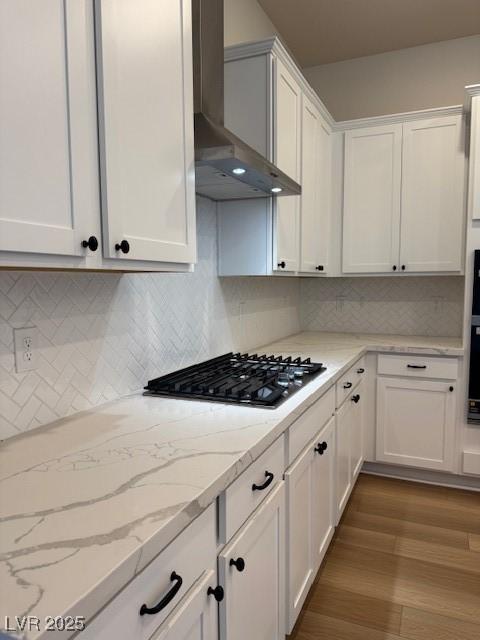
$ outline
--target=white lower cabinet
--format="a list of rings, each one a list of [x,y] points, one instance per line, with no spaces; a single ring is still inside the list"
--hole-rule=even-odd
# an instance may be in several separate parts
[[[287,632],[291,633],[333,534],[335,525],[334,484],[335,444],[335,419],[331,418],[327,425],[307,447],[285,474],[287,502]]]
[[[225,598],[220,604],[220,636],[222,640],[283,640],[285,635],[285,484],[283,480],[250,517],[244,525],[219,555],[219,569],[220,581],[225,591]]]
[[[377,381],[377,423],[376,456],[377,461],[438,470],[451,471],[453,467],[455,434],[456,396],[455,383],[443,381],[407,378],[379,377]]]

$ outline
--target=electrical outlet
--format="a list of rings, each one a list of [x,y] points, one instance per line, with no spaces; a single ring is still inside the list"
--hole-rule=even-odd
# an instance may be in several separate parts
[[[37,368],[37,339],[38,331],[37,327],[27,327],[25,328],[14,329],[15,368],[17,373],[34,370]]]

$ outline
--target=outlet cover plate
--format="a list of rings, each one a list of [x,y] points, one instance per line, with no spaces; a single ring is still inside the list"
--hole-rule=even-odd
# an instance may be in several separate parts
[[[14,341],[15,363],[16,372],[20,373],[37,369],[37,355],[38,333],[38,328],[34,326],[28,327],[14,329]]]

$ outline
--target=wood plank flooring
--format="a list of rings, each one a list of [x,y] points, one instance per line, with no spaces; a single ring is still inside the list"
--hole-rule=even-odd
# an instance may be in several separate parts
[[[361,475],[353,492],[335,536],[290,639],[300,640],[480,640],[480,493],[464,491],[366,475]]]

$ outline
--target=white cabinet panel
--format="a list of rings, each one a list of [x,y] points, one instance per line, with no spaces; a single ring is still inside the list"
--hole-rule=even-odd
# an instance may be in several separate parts
[[[293,77],[282,62],[277,57],[275,61],[274,102],[274,156],[276,165],[294,180],[299,181],[300,177],[301,112],[301,89]],[[274,233],[275,243],[273,259],[273,270],[288,271],[296,271],[298,267],[299,233],[299,217],[300,197],[296,196],[274,198]]]
[[[413,379],[403,379],[380,377],[377,382],[377,461],[448,471],[452,469],[455,434],[455,415],[456,393],[453,383]]]
[[[365,393],[366,390],[365,383],[361,383],[352,395],[354,401],[351,440],[351,468],[352,478],[355,479],[361,469],[364,459],[364,439],[363,435],[364,423]]]
[[[314,104],[304,96],[302,103],[302,140],[301,163],[301,180],[302,186],[300,226],[300,251],[301,259],[300,270],[304,272],[325,273],[328,269],[328,258],[330,223],[331,167],[331,130]]]
[[[347,273],[374,272],[391,272],[394,266],[398,266],[400,209],[400,200],[402,124],[387,125],[349,131],[345,133],[344,217],[343,224],[343,271]]]
[[[287,495],[287,633],[291,632],[304,603],[312,583],[333,535],[335,524],[334,479],[335,459],[335,419],[331,418],[327,425],[307,447],[295,463],[285,474]]]
[[[406,271],[424,272],[441,271],[460,271],[462,267],[462,257],[465,203],[464,186],[465,164],[464,147],[462,143],[462,120],[461,115],[410,122],[403,124],[401,253],[400,262]]]
[[[78,256],[79,264],[87,252],[81,245],[82,240],[98,233],[99,227],[96,183],[96,158],[92,153],[96,140],[95,89],[93,58],[94,39],[92,8],[85,0],[46,0],[39,2],[24,0],[0,0],[0,250],[62,256]]]
[[[337,413],[336,420],[336,495],[337,521],[339,519],[348,499],[352,485],[351,480],[352,476],[351,469],[351,436],[353,427],[354,409],[353,403],[346,401]]]
[[[285,630],[285,489],[283,481],[266,499],[219,556],[220,581],[225,590],[225,599],[220,604],[220,637],[224,640],[243,640],[250,638],[257,640],[284,640]]]
[[[189,0],[96,0],[98,52],[100,133],[102,180],[102,208],[104,223],[104,250],[107,257],[134,260],[181,263],[194,262],[196,254],[193,137],[192,67],[190,5]],[[116,248],[122,241],[130,246],[128,253]]]

